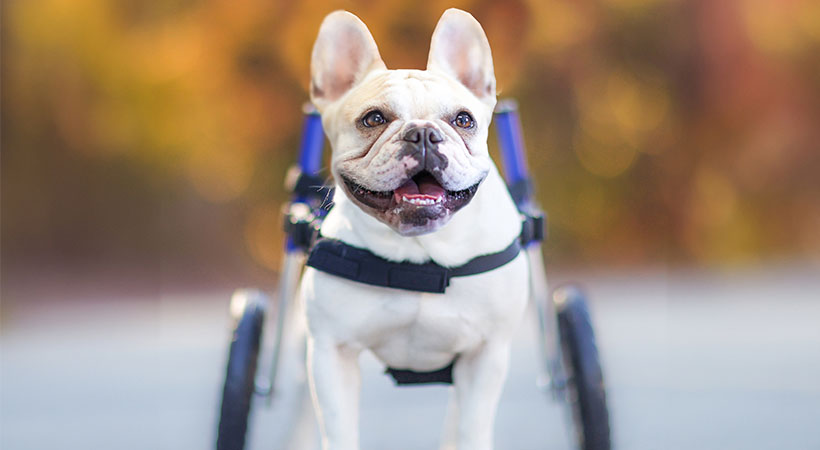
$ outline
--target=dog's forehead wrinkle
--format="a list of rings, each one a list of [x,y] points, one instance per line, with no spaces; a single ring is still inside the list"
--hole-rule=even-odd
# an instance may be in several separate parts
[[[372,74],[351,91],[345,102],[349,107],[347,112],[351,119],[356,119],[366,109],[384,109],[402,119],[424,118],[432,120],[456,112],[452,110],[462,108],[476,110],[479,101],[460,83],[448,76],[435,72],[412,69],[384,70]],[[467,98],[472,105],[461,104]]]

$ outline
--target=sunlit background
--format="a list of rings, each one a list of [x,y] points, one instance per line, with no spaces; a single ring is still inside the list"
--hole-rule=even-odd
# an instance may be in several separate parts
[[[4,267],[20,263],[152,265],[174,271],[186,266],[260,275],[277,270],[281,254],[280,205],[285,197],[282,176],[294,160],[309,75],[309,52],[321,18],[336,7],[352,9],[369,25],[390,68],[423,68],[434,23],[450,2],[378,2],[178,1],[40,0],[3,2],[2,129],[2,228]],[[550,260],[557,265],[593,266],[670,264],[719,266],[789,259],[817,261],[820,251],[820,9],[818,2],[609,0],[603,1],[457,2],[483,23],[493,49],[500,96],[519,99],[527,147],[540,198],[551,219]]]
[[[550,234],[546,247],[548,268],[559,272],[677,270],[723,273],[735,269],[785,267],[815,274],[820,260],[820,2],[812,0],[575,0],[303,2],[271,0],[6,0],[2,2],[2,248],[3,327],[28,323],[20,301],[48,298],[81,282],[83,288],[74,297],[183,289],[230,288],[250,283],[272,288],[282,257],[281,205],[287,198],[282,178],[296,157],[303,103],[308,99],[309,53],[323,16],[336,8],[350,9],[367,23],[389,68],[424,68],[432,29],[444,9],[453,5],[470,11],[485,27],[493,52],[500,97],[518,99],[538,200],[549,214]]]

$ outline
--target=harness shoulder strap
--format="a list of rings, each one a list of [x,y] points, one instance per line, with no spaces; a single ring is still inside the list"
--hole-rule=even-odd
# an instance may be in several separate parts
[[[520,236],[502,251],[476,257],[461,266],[448,268],[432,262],[420,264],[405,262],[398,263],[386,260],[367,250],[355,247],[338,240],[320,237],[316,222],[297,222],[306,229],[298,236],[304,236],[300,243],[311,250],[306,265],[321,271],[350,280],[372,285],[414,291],[436,293],[444,293],[452,277],[475,275],[496,269],[510,262],[517,257],[522,248],[533,242],[544,240],[544,216],[540,214],[522,214],[522,230]]]

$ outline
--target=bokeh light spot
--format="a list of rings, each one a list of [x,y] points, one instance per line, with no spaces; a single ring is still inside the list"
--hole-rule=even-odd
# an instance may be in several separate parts
[[[569,48],[585,39],[592,31],[592,21],[584,15],[584,12],[579,4],[575,2],[553,1],[545,1],[541,2],[532,2],[534,25],[530,37],[532,47],[550,53],[555,53]]]
[[[701,226],[713,227],[725,224],[733,217],[737,208],[737,194],[735,188],[728,178],[716,170],[709,168],[702,168],[696,175],[693,186],[690,206],[693,222]]]
[[[612,140],[608,142],[600,140],[581,129],[574,137],[574,150],[581,164],[586,170],[595,175],[608,178],[615,177],[625,172],[632,164],[635,159],[637,151],[634,147],[625,143]]]
[[[220,203],[235,199],[243,193],[250,183],[253,167],[253,160],[248,155],[234,149],[226,148],[192,153],[187,160],[187,175],[198,193],[211,202]]]
[[[768,53],[775,54],[791,54],[801,49],[804,43],[800,35],[800,29],[796,24],[799,11],[791,4],[784,2],[753,0],[745,0],[745,7],[741,10],[747,31],[747,36],[756,47]]]
[[[608,202],[608,198],[603,186],[599,183],[588,183],[579,187],[573,203],[574,209],[574,226],[580,234],[586,238],[595,239],[602,239],[606,237],[607,230],[610,229],[615,215],[615,211]]]
[[[266,203],[256,207],[251,211],[250,216],[246,223],[244,235],[246,245],[254,261],[264,267],[273,271],[279,271],[282,254],[282,245],[284,236],[282,230],[282,215],[278,204]]]

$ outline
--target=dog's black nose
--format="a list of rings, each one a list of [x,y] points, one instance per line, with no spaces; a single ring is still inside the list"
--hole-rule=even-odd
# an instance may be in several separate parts
[[[402,137],[402,140],[419,145],[437,144],[443,141],[443,138],[438,130],[430,127],[415,127],[406,131]]]
[[[446,168],[448,163],[447,159],[438,149],[439,143],[443,142],[444,138],[440,131],[430,126],[419,126],[408,129],[402,134],[401,139],[406,143],[399,156],[403,157],[408,155],[414,158],[421,163],[421,170],[425,169],[433,172],[442,170]]]

